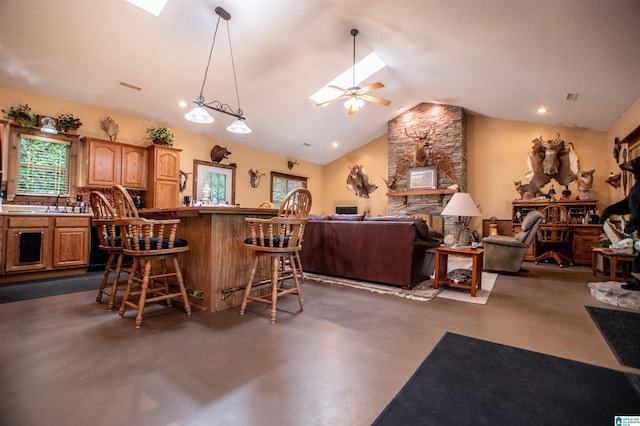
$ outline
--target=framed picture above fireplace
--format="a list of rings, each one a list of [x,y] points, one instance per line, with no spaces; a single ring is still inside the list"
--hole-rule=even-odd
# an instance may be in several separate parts
[[[409,190],[427,189],[437,189],[437,167],[433,166],[427,166],[425,167],[421,167],[409,168],[409,171],[407,181],[407,185]]]

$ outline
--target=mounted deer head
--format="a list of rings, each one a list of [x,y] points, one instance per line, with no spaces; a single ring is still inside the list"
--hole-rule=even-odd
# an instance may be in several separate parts
[[[250,176],[250,184],[252,188],[257,188],[259,185],[261,177],[265,175],[267,173],[259,173],[259,170],[253,171],[251,168],[248,172]]]
[[[288,169],[292,169],[294,165],[298,165],[300,164],[300,160],[296,158],[292,157],[288,156],[290,157],[287,157],[287,163]]]
[[[413,136],[409,134],[405,126],[405,134],[416,141],[415,156],[415,161],[416,165],[421,167],[426,165],[430,155],[429,151],[430,145],[430,140],[435,133],[435,124],[426,130],[428,131],[418,133],[415,129],[413,131],[414,135]]]

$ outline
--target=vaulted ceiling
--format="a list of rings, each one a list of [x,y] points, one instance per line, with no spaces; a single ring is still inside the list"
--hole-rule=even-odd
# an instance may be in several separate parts
[[[605,131],[640,95],[640,1],[631,0],[169,0],[160,17],[153,16],[123,0],[1,0],[0,5],[0,83],[122,113],[135,115],[175,128],[181,128],[324,165],[385,133],[388,120],[422,102],[438,101],[465,108],[466,112],[501,119],[573,126]],[[216,122],[206,126],[184,120],[185,110],[177,106],[179,100],[193,101],[199,94],[217,17],[214,8],[220,5],[233,16],[229,22],[241,107],[253,132],[247,136],[228,133],[225,128],[234,118],[213,111]],[[356,43],[357,60],[374,50],[388,65],[361,84],[366,85],[380,80],[385,86],[374,93],[392,102],[388,107],[368,103],[359,113],[349,116],[341,102],[318,108],[308,97],[352,64],[352,27],[360,30]],[[204,95],[207,100],[219,100],[237,108],[226,28],[223,24],[218,34]],[[542,104],[550,110],[544,116],[535,112]],[[568,93],[578,94],[577,101],[565,100]],[[122,85],[121,81],[142,88],[138,91]]]

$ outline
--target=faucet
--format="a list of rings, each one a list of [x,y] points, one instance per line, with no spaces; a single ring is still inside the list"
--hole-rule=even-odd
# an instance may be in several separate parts
[[[63,193],[59,193],[56,197],[55,212],[60,212],[59,207],[59,197],[62,196],[66,198],[66,200],[64,212],[66,213],[67,211],[67,206],[69,202],[70,199],[68,194]]]

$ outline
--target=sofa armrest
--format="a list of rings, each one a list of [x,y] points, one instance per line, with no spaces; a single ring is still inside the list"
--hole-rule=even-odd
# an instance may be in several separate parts
[[[520,241],[513,238],[514,237],[503,236],[497,235],[499,236],[494,236],[486,237],[482,240],[484,244],[493,244],[512,247],[523,248],[528,248],[528,246],[524,244]]]

